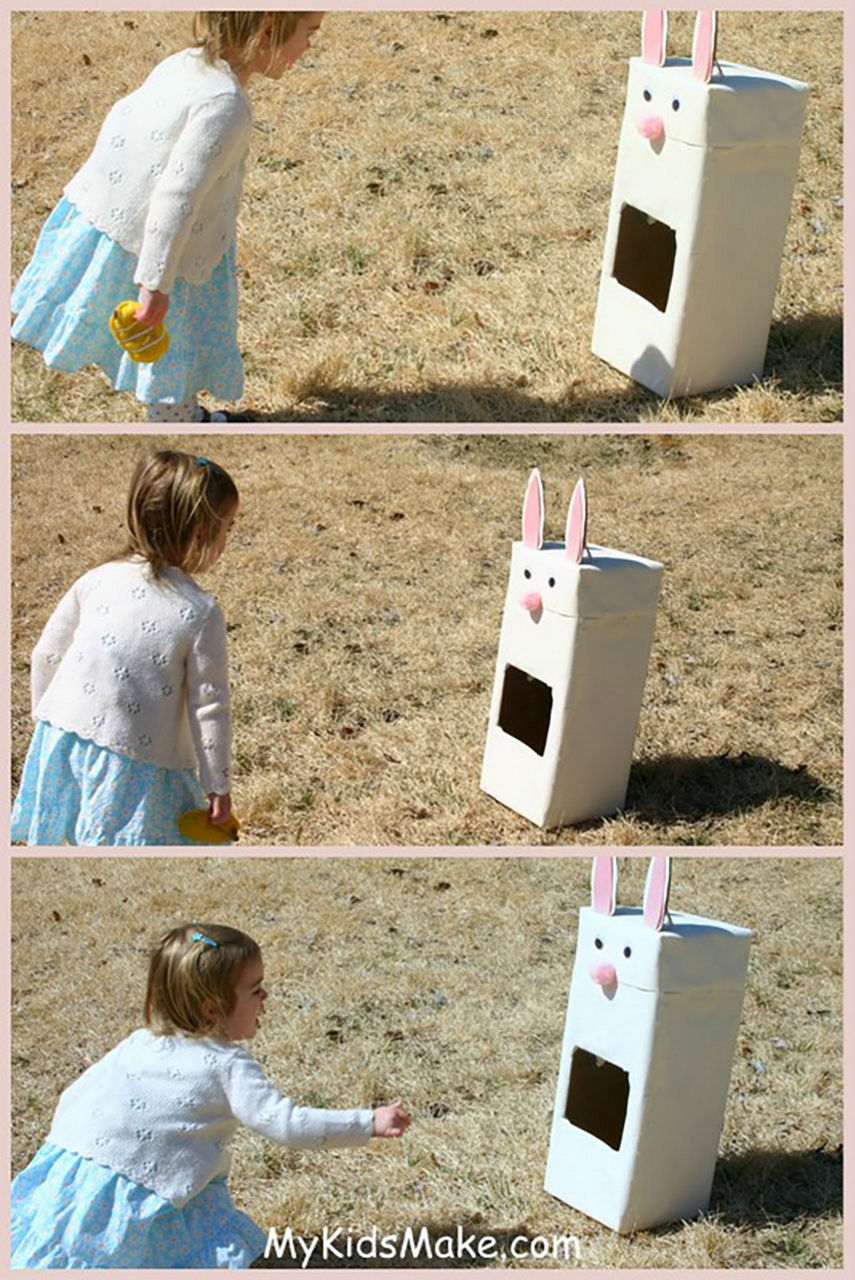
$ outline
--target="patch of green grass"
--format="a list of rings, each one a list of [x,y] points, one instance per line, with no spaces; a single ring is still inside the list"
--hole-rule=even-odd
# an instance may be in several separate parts
[[[356,274],[362,274],[367,270],[369,263],[369,256],[364,249],[356,245],[348,245],[345,250],[345,255],[351,271]]]

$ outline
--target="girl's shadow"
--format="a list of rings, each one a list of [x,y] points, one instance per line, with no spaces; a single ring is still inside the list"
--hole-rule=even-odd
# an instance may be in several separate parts
[[[416,430],[430,423],[526,423],[609,422],[617,424],[648,421],[657,416],[663,405],[661,397],[627,378],[622,389],[593,394],[575,383],[564,396],[550,399],[531,393],[510,382],[438,382],[419,391],[374,391],[370,387],[327,382],[320,373],[314,383],[304,387],[304,401],[296,406],[252,414],[253,422],[340,423],[392,422],[409,424]],[[783,392],[804,396],[842,391],[842,321],[838,315],[814,313],[792,320],[775,322],[771,328],[764,377]],[[732,387],[719,391],[672,401],[690,422],[707,408],[721,404],[724,416],[734,393]]]

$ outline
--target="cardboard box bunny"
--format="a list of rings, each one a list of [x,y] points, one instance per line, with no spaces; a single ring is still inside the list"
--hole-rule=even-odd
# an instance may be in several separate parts
[[[642,26],[642,56],[630,58],[626,106],[621,130],[592,344],[593,353],[662,396],[687,395],[750,382],[762,375],[775,294],[797,168],[808,86],[795,80],[715,59],[716,17],[712,10],[698,13],[692,59],[665,57],[667,14],[662,10],[645,11]]]
[[[616,907],[617,865],[613,857],[596,858],[593,865],[591,906],[581,907],[544,1188],[569,1205],[623,1234],[695,1215],[708,1206],[744,995],[751,932],[747,929],[667,909],[671,860],[658,856],[650,859],[643,909]]]
[[[482,790],[541,826],[559,826],[613,813],[624,803],[655,621],[662,566],[654,561],[586,543],[586,499],[583,481],[577,483],[568,510],[565,542],[544,542],[544,495],[538,469],[531,472],[523,504],[522,539],[513,543],[481,779]]]

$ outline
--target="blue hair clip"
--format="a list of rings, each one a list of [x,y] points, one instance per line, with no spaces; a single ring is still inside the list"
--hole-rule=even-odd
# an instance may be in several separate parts
[[[223,470],[216,463],[202,456],[198,456],[194,459],[200,467],[209,468],[213,472],[220,472]]]
[[[205,944],[215,948],[219,947],[219,943],[200,932],[196,931],[191,934],[191,942],[202,942]]]

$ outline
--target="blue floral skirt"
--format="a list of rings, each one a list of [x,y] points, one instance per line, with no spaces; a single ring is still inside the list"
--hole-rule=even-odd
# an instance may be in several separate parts
[[[118,302],[137,298],[140,289],[133,281],[137,258],[93,226],[64,196],[44,224],[33,256],[14,289],[11,308],[16,314],[11,336],[41,351],[49,368],[72,372],[93,364],[101,367],[115,390],[130,391],[142,402],[179,403],[203,389],[222,399],[239,400],[243,390],[243,364],[237,344],[237,289],[234,244],[205,283],[197,286],[177,279],[170,295],[170,306],[165,322],[170,341],[168,353],[154,364],[134,363],[108,330],[111,315]]]
[[[215,1179],[181,1209],[141,1185],[93,1161],[47,1143],[42,1146],[28,1167],[16,1176],[11,1186],[11,1267],[17,1269],[149,1268],[176,1269],[245,1269],[264,1252],[266,1233],[234,1205],[224,1179]]]
[[[177,819],[188,809],[208,806],[194,769],[170,769],[134,760],[43,721],[38,721],[29,748],[11,818],[11,840],[37,846],[182,845],[198,843],[178,833]]]

